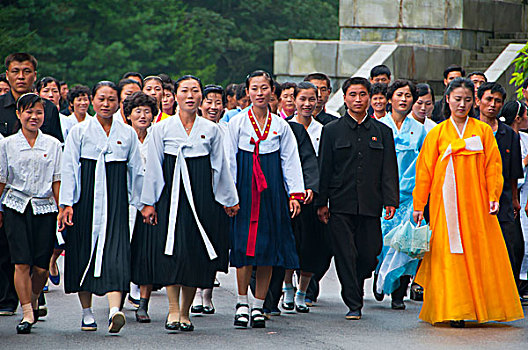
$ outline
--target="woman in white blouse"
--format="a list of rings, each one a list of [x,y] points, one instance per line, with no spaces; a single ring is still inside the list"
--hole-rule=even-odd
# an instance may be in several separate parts
[[[129,203],[141,209],[139,200],[143,179],[143,167],[139,150],[139,142],[136,132],[129,126],[113,118],[120,102],[116,84],[107,81],[97,83],[93,89],[93,105],[97,116],[73,127],[70,132],[65,145],[61,172],[62,180],[59,202],[61,207],[58,219],[61,231],[68,225],[66,244],[65,271],[65,293],[78,293],[83,310],[81,329],[88,331],[97,329],[91,306],[92,302],[92,294],[107,295],[110,309],[109,318],[109,333],[118,333],[125,323],[124,314],[119,311],[123,292],[129,292],[130,278],[130,236],[128,218]]]
[[[53,137],[43,134],[39,129],[44,121],[44,101],[36,94],[30,93],[20,97],[16,103],[17,114],[21,128],[17,133],[0,141],[0,192],[3,192],[3,221],[11,254],[12,262],[15,266],[14,285],[23,310],[23,319],[17,327],[17,334],[28,334],[38,317],[38,298],[47,280],[49,264],[55,242],[57,204],[60,182],[61,144]]]

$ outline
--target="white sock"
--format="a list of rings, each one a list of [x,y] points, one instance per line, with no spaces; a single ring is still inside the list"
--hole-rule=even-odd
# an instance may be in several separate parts
[[[238,295],[237,302],[239,304],[245,304],[249,305],[248,296],[249,295]]]
[[[306,295],[306,293],[298,290],[296,293],[295,298],[295,304],[300,305],[306,305],[305,299]]]
[[[285,285],[283,289],[284,295],[284,303],[293,303],[294,301],[294,293],[293,284],[289,283],[285,283]]]
[[[139,286],[133,283],[131,283],[130,290],[129,294],[131,298],[138,300],[140,299],[140,290]]]
[[[85,324],[91,324],[95,322],[95,320],[93,312],[91,308],[83,308],[82,310],[83,320]]]
[[[263,309],[264,300],[256,299],[256,297],[253,301],[252,309],[253,307],[253,309],[257,308],[259,309]]]
[[[111,309],[110,307],[109,318],[109,319],[113,317],[118,311],[119,313],[119,308],[117,307],[112,307]]]

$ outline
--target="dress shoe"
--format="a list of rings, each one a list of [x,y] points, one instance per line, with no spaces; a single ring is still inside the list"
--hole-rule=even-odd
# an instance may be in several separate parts
[[[203,306],[203,314],[213,314],[215,313],[215,309],[213,305],[210,306],[206,305],[207,306]]]
[[[423,295],[424,289],[419,285],[415,283],[414,282],[411,286],[410,291],[410,299],[416,301],[423,301]]]
[[[463,320],[453,320],[451,321],[450,322],[450,326],[453,328],[465,328],[465,321]]]
[[[60,272],[58,268],[58,266],[56,266],[57,270],[57,275],[52,275],[50,272],[49,276],[49,280],[55,285],[59,285],[60,283]]]
[[[346,319],[349,320],[357,320],[361,319],[362,314],[360,309],[358,310],[350,310],[345,316]]]
[[[193,305],[191,308],[191,313],[196,314],[200,314],[202,313],[204,309],[203,305]]]
[[[374,278],[372,288],[373,286],[373,292],[374,296],[377,301],[383,301],[384,297],[384,294],[382,293],[378,293],[377,290],[377,284],[378,274],[374,274]]]
[[[33,325],[29,322],[25,321],[22,321],[16,326],[17,334],[30,334],[32,326]]]
[[[137,322],[142,323],[150,323],[151,321],[151,320],[146,310],[142,309],[143,308],[138,308],[135,313]]]
[[[39,305],[38,310],[38,315],[39,317],[43,317],[47,316],[48,312],[48,309],[46,305]]]
[[[118,333],[125,324],[126,322],[125,316],[121,311],[117,311],[109,320],[109,325],[108,329],[109,333]]]
[[[170,322],[166,321],[165,325],[165,329],[166,329],[170,331],[176,331],[180,329],[180,322]]]
[[[279,316],[281,315],[281,311],[276,307],[272,308],[271,307],[270,314],[272,316]]]
[[[186,332],[190,332],[194,330],[194,326],[190,321],[189,323],[181,322],[180,325],[180,331]]]
[[[392,300],[391,304],[391,308],[394,310],[405,310],[406,307],[403,301],[404,300]]]

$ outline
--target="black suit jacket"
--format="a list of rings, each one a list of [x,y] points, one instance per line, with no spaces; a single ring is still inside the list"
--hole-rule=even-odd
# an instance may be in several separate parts
[[[311,189],[314,193],[318,193],[319,189],[319,169],[315,151],[308,133],[303,125],[290,120],[289,124],[296,138],[303,174],[305,189]]]
[[[315,115],[315,120],[319,122],[324,125],[325,125],[335,120],[340,119],[335,116],[328,113],[323,109],[316,117]]]
[[[15,129],[18,119],[16,115],[16,102],[10,90],[10,92],[0,96],[0,133],[5,137],[9,136],[15,133]],[[40,130],[44,133],[52,136],[56,138],[61,142],[64,142],[63,136],[61,128],[58,110],[54,104],[44,98],[45,103],[44,108],[44,122]]]
[[[399,188],[398,167],[392,130],[381,122],[369,117],[359,124],[347,114],[341,118],[324,126],[321,138],[319,152],[319,167],[320,171],[319,194],[315,202],[316,207],[326,206],[329,200],[331,212],[349,214],[380,217],[384,206],[390,206],[399,207]]]

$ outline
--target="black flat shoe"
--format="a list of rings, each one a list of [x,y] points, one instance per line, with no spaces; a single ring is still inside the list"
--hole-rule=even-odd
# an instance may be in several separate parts
[[[308,306],[300,304],[295,304],[295,310],[300,313],[308,313],[310,310]]]
[[[423,295],[424,289],[419,285],[414,283],[411,287],[410,292],[410,299],[416,301],[423,301]]]
[[[403,301],[404,300],[393,300],[391,303],[391,308],[394,310],[405,310],[406,307]]]
[[[213,314],[215,313],[215,309],[214,306],[204,306],[203,309],[203,314]]]
[[[168,322],[168,319],[165,324],[165,329],[169,330],[170,331],[176,331],[180,329],[180,322]]]
[[[236,307],[236,311],[235,315],[234,324],[235,327],[241,327],[245,328],[248,326],[249,320],[249,314],[245,313],[237,313],[239,308],[244,307],[246,307],[249,311],[249,305],[247,304],[243,304],[237,303]]]
[[[137,322],[142,323],[150,323],[151,321],[151,320],[146,310],[142,309],[143,308],[138,308],[135,313]]]
[[[189,323],[181,322],[180,325],[180,330],[184,332],[190,332],[194,330],[194,326],[191,322]]]
[[[451,321],[450,322],[450,326],[453,328],[465,328],[465,321],[463,320],[453,320]]]
[[[384,294],[382,293],[377,293],[377,284],[378,274],[374,274],[373,287],[373,293],[376,300],[382,302],[384,298]]]
[[[263,310],[259,308],[255,308],[251,309],[251,327],[254,328],[265,328],[265,321],[266,319],[263,314]]]
[[[295,307],[294,302],[283,302],[282,305],[281,305],[283,309],[289,311],[294,310]]]
[[[34,309],[33,312],[34,320],[33,324],[36,324],[38,322],[39,316],[40,314],[38,309]]]
[[[16,328],[17,332],[17,334],[30,334],[32,326],[32,324],[26,321],[23,321],[19,323]]]
[[[199,314],[203,312],[204,310],[204,309],[203,305],[198,305],[194,306],[194,304],[191,308],[191,313],[195,314]]]

